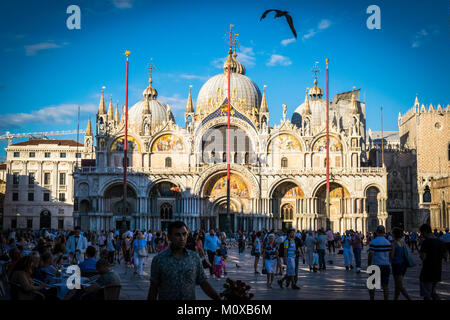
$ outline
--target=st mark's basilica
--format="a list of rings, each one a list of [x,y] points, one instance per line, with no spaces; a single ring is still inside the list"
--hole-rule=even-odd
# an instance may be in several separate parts
[[[385,167],[368,167],[365,154],[366,130],[365,102],[359,101],[359,90],[353,90],[330,97],[330,216],[326,214],[326,98],[316,76],[312,88],[306,90],[305,96],[298,96],[299,105],[292,115],[288,115],[286,106],[271,106],[267,104],[265,89],[261,90],[247,75],[235,52],[227,58],[231,59],[230,126],[230,185],[231,189],[230,224],[232,230],[286,229],[291,226],[303,230],[329,227],[337,233],[352,229],[366,233],[375,229],[378,224],[388,224],[386,208],[387,190],[387,173]],[[121,116],[111,101],[107,109],[103,91],[95,121],[96,132],[94,136],[90,119],[85,136],[82,166],[74,170],[75,198],[74,223],[86,230],[106,230],[118,227],[124,222],[132,229],[162,230],[171,221],[180,219],[186,222],[190,229],[226,228],[226,140],[228,92],[227,86],[228,70],[226,61],[223,72],[210,78],[201,88],[194,107],[190,90],[185,111],[185,127],[176,125],[170,106],[159,100],[150,75],[149,83],[143,92],[143,99],[134,104],[128,111],[128,178],[127,205],[124,209],[123,193],[124,135],[125,127],[123,109]],[[269,126],[270,109],[283,107],[283,117],[275,126]]]

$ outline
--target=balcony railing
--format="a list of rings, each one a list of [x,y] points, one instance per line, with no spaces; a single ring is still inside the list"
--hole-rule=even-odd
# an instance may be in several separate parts
[[[210,167],[208,166],[201,166],[203,167],[180,168],[127,168],[127,174],[199,174]],[[277,174],[288,175],[311,174],[315,174],[322,175],[326,174],[326,168],[273,168],[263,167],[261,168],[255,167],[248,168],[255,174]],[[381,167],[362,167],[358,168],[330,168],[330,174],[354,174],[358,175],[363,174],[382,174],[386,173],[386,169]],[[123,174],[124,170],[120,167],[109,167],[105,168],[87,167],[75,169],[75,173],[88,174],[94,173],[101,174]]]

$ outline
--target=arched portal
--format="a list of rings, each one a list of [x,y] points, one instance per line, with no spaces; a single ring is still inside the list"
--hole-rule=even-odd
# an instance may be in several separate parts
[[[294,216],[294,212],[293,205],[289,203],[288,204],[284,204],[281,208],[281,216],[282,226],[282,230],[286,232],[289,229],[293,227]]]
[[[44,229],[50,229],[51,227],[51,215],[50,211],[46,210],[43,210],[40,214],[40,229],[46,228]]]
[[[366,209],[368,216],[367,226],[368,228],[368,232],[374,232],[379,223],[378,218],[378,213],[379,209],[378,202],[378,197],[380,192],[378,188],[377,188],[373,186],[369,188],[368,188],[366,192],[366,201],[367,205]],[[394,214],[392,220],[396,220],[395,216],[398,214]],[[391,225],[392,223],[394,221],[391,221]]]
[[[224,231],[228,229],[228,224],[231,231],[234,232],[236,231],[235,224],[235,216],[237,212],[237,210],[236,205],[232,202],[230,200],[230,204],[229,217],[227,215],[227,208],[226,201],[223,201],[221,202],[215,206],[214,211],[214,216],[219,219],[217,219],[218,223],[217,227],[222,231]]]
[[[202,194],[206,201],[201,222],[203,226],[218,227],[224,231],[236,231],[237,227],[250,226],[250,218],[244,212],[243,207],[249,208],[251,202],[250,195],[251,191],[247,178],[236,173],[232,172],[230,175],[230,217],[226,216],[227,178],[226,172],[220,172],[208,178],[202,189]]]
[[[397,227],[404,228],[404,210],[405,206],[404,201],[405,201],[404,196],[404,187],[402,181],[394,176],[389,178],[388,181],[388,191],[387,208],[388,214],[390,218],[390,227]],[[369,223],[369,227],[370,231],[373,231],[378,221],[375,217],[379,210],[377,197],[378,195],[378,189],[371,189],[372,194],[369,199],[370,194],[368,192],[367,196],[368,206],[367,211],[372,214],[373,217]],[[394,175],[398,174],[394,172]]]
[[[85,199],[80,202],[80,213],[85,214],[87,214],[89,212],[90,208],[90,204],[88,200]]]
[[[346,225],[342,226],[341,222],[343,221],[343,214],[347,212],[349,208],[350,199],[350,195],[347,189],[338,183],[332,182],[329,185],[329,189],[330,205],[329,216],[327,216],[326,199],[327,190],[326,189],[326,183],[321,186],[317,191],[316,195],[318,202],[317,212],[319,215],[321,221],[321,225],[317,227],[319,227],[328,229],[329,228],[334,231],[342,232],[343,229],[346,229]]]
[[[181,195],[180,188],[175,184],[169,181],[163,181],[154,185],[149,192],[149,209],[152,219],[156,219],[156,221],[153,221],[153,225],[160,226],[161,230],[166,230],[171,222],[175,220],[175,216],[180,212],[182,212],[182,201],[180,201]]]
[[[115,215],[119,215],[123,216],[126,215],[130,215],[136,212],[136,208],[137,196],[136,191],[129,185],[127,185],[127,203],[125,208],[124,203],[124,197],[123,199],[124,192],[124,188],[123,184],[115,184],[107,189],[104,194],[104,212],[111,212]]]
[[[132,214],[134,214],[138,208],[137,203],[137,193],[131,186],[127,184],[127,191],[126,204],[124,204],[124,187],[122,183],[118,183],[120,184],[115,184],[106,189],[104,196],[103,210],[107,213],[112,213],[115,217],[116,228],[121,228],[123,223],[125,223],[126,227],[130,229],[131,218]],[[104,228],[108,227],[112,227],[112,223],[111,219],[105,219],[105,224]]]
[[[277,229],[287,229],[293,226],[294,215],[299,204],[298,200],[304,198],[304,194],[301,188],[295,183],[290,181],[286,181],[279,184],[274,190],[272,194],[272,210],[274,217],[274,227]]]

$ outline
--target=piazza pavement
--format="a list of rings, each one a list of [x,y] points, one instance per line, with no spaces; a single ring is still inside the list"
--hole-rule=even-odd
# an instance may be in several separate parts
[[[369,296],[366,284],[368,276],[366,272],[367,264],[367,246],[363,249],[362,258],[362,268],[361,273],[357,274],[354,269],[350,271],[345,271],[343,255],[336,254],[326,255],[327,270],[315,273],[309,271],[309,267],[303,264],[300,257],[299,274],[299,282],[300,290],[293,290],[289,288],[280,288],[276,282],[281,276],[276,276],[271,290],[266,285],[266,275],[261,274],[255,275],[253,268],[254,259],[250,254],[250,248],[246,249],[243,254],[239,257],[237,247],[233,247],[228,250],[227,277],[236,280],[242,280],[253,288],[249,291],[254,294],[254,300],[368,300]],[[125,268],[123,260],[120,265],[115,265],[114,270],[120,275],[122,283],[121,300],[141,300],[146,299],[149,288],[150,271],[151,261],[155,254],[150,254],[144,266],[145,276],[133,275],[133,268]],[[419,276],[421,268],[421,263],[418,253],[414,251],[413,255],[416,262],[416,266],[408,269],[404,279],[404,285],[413,300],[421,300],[419,286]],[[450,300],[450,262],[443,261],[442,281],[438,284],[437,291],[442,300]],[[225,278],[218,280],[209,275],[209,270],[205,269],[209,281],[217,292],[222,292]],[[198,300],[209,300],[210,298],[205,295],[199,286],[197,286],[196,295]],[[391,300],[393,299],[394,289],[394,281],[391,273],[389,283]],[[382,290],[376,290],[375,300],[383,300]],[[262,260],[260,260],[258,271],[262,269]],[[404,296],[400,296],[400,300],[405,300]],[[333,264],[328,263],[331,257]],[[238,269],[235,264],[240,265]]]

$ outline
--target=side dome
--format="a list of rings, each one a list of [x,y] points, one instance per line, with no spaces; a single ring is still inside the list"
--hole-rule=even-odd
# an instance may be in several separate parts
[[[230,87],[231,85],[231,101],[236,100],[240,101],[244,98],[244,112],[251,114],[255,107],[259,112],[262,96],[258,87],[251,79],[244,75],[245,73],[245,67],[234,58],[233,57],[231,64]],[[203,85],[199,92],[197,99],[197,110],[204,114],[213,112],[216,106],[212,106],[211,103],[218,95],[222,94],[224,100],[228,95],[228,84],[227,67],[225,62],[224,68],[225,72],[212,77]],[[221,104],[224,101],[220,101]]]
[[[130,124],[140,125],[143,119],[143,115],[150,112],[151,116],[151,125],[156,126],[162,123],[167,120],[167,105],[157,100],[158,93],[156,89],[152,87],[152,77],[150,73],[149,84],[148,86],[143,92],[144,99],[137,102],[134,106],[129,109],[128,114],[128,120]],[[147,103],[149,109],[146,109]]]
[[[302,127],[302,120],[305,115],[305,110],[307,114],[309,108],[310,114],[312,118],[312,125],[319,126],[326,122],[326,102],[323,100],[309,100],[311,101],[306,101],[297,107],[293,113],[291,122],[298,127]]]
[[[151,125],[153,126],[161,124],[167,119],[167,108],[166,104],[154,99],[148,101],[150,109],[151,117]],[[140,125],[143,118],[143,113],[146,103],[145,99],[138,101],[133,107],[131,107],[128,112],[128,120],[130,124]]]

